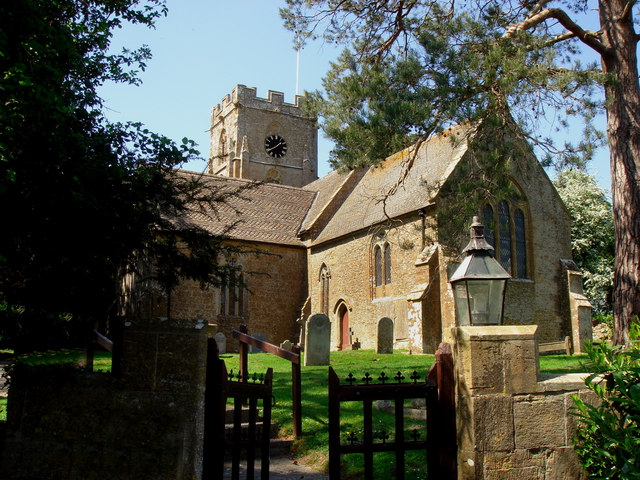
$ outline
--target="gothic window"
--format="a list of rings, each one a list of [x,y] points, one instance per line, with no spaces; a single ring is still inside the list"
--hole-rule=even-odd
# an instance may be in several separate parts
[[[380,246],[376,245],[374,249],[375,274],[375,287],[381,286],[383,282],[382,277],[383,268],[382,263],[382,250]]]
[[[390,290],[386,289],[386,286],[390,284],[392,280],[392,265],[390,244],[383,239],[385,238],[378,238],[377,241],[373,246],[373,253],[371,261],[373,269],[373,279],[372,277],[374,291],[372,296],[377,297],[385,296],[390,294]]]
[[[516,204],[515,208],[509,201],[502,200],[497,203],[497,210],[489,203],[485,204],[482,210],[482,216],[485,227],[485,237],[488,243],[494,247],[496,259],[500,262],[504,269],[511,274],[513,278],[528,278],[527,232],[525,210]]]
[[[511,232],[510,211],[509,204],[503,200],[498,203],[498,229],[500,241],[499,243],[500,251],[500,262],[504,269],[509,272],[512,272],[511,263]]]
[[[391,282],[391,259],[390,246],[387,242],[384,247],[384,264],[385,280],[385,284],[390,284]]]
[[[237,270],[230,273],[227,279],[224,280],[220,288],[220,315],[229,316],[234,316],[243,317],[247,315],[245,275],[241,270]]]
[[[494,220],[494,212],[493,207],[489,204],[485,204],[483,211],[483,221],[485,228],[485,237],[488,243],[495,249]]]
[[[514,213],[515,247],[517,263],[517,276],[520,278],[527,278],[527,257],[525,219],[523,211],[519,208],[514,211]]]
[[[320,284],[321,306],[321,312],[328,316],[329,314],[329,289],[330,275],[327,266],[323,264],[320,273]]]

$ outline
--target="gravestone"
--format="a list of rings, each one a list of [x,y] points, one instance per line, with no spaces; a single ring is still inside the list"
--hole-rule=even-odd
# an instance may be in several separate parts
[[[331,325],[328,317],[323,314],[313,314],[306,323],[305,350],[304,361],[304,365],[329,365],[330,361],[330,341]]]
[[[289,340],[288,339],[286,340],[280,344],[280,348],[281,348],[288,351],[292,351],[293,345],[293,343]]]
[[[393,320],[387,317],[383,317],[378,323],[378,331],[377,354],[389,354],[393,353],[393,344],[394,340],[393,329],[394,327]]]
[[[225,335],[221,332],[219,332],[214,335],[214,339],[217,345],[218,350],[219,354],[223,354],[226,353],[226,339]]]
[[[266,341],[266,334],[260,333],[254,333],[250,335],[259,340]],[[253,346],[249,346],[249,353],[259,353],[263,352],[262,350],[258,348]]]

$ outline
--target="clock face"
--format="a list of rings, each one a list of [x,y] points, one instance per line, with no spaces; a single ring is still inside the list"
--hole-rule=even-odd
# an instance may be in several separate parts
[[[265,149],[268,155],[277,158],[283,157],[286,153],[287,149],[287,145],[285,141],[281,136],[277,135],[269,135],[265,140]]]

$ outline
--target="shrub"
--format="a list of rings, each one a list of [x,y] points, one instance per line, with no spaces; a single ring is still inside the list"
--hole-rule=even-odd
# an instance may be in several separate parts
[[[580,420],[574,442],[576,451],[583,465],[591,477],[620,480],[640,479],[640,326],[636,323],[631,326],[631,343],[624,346],[610,346],[605,342],[597,346],[588,344],[585,349],[592,363],[594,373],[585,380],[586,385],[598,398],[598,405],[591,405],[574,395],[575,406],[572,411]]]

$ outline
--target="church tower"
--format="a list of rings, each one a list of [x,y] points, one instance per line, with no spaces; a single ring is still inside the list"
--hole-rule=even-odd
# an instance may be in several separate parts
[[[301,108],[301,97],[296,95],[293,104],[284,102],[284,93],[268,90],[266,99],[256,97],[256,89],[242,85],[236,85],[231,94],[224,97],[221,104],[216,105],[212,110],[210,137],[210,151],[207,173],[237,178],[271,182],[298,187],[303,186],[317,179],[317,127],[316,118],[306,115]]]

